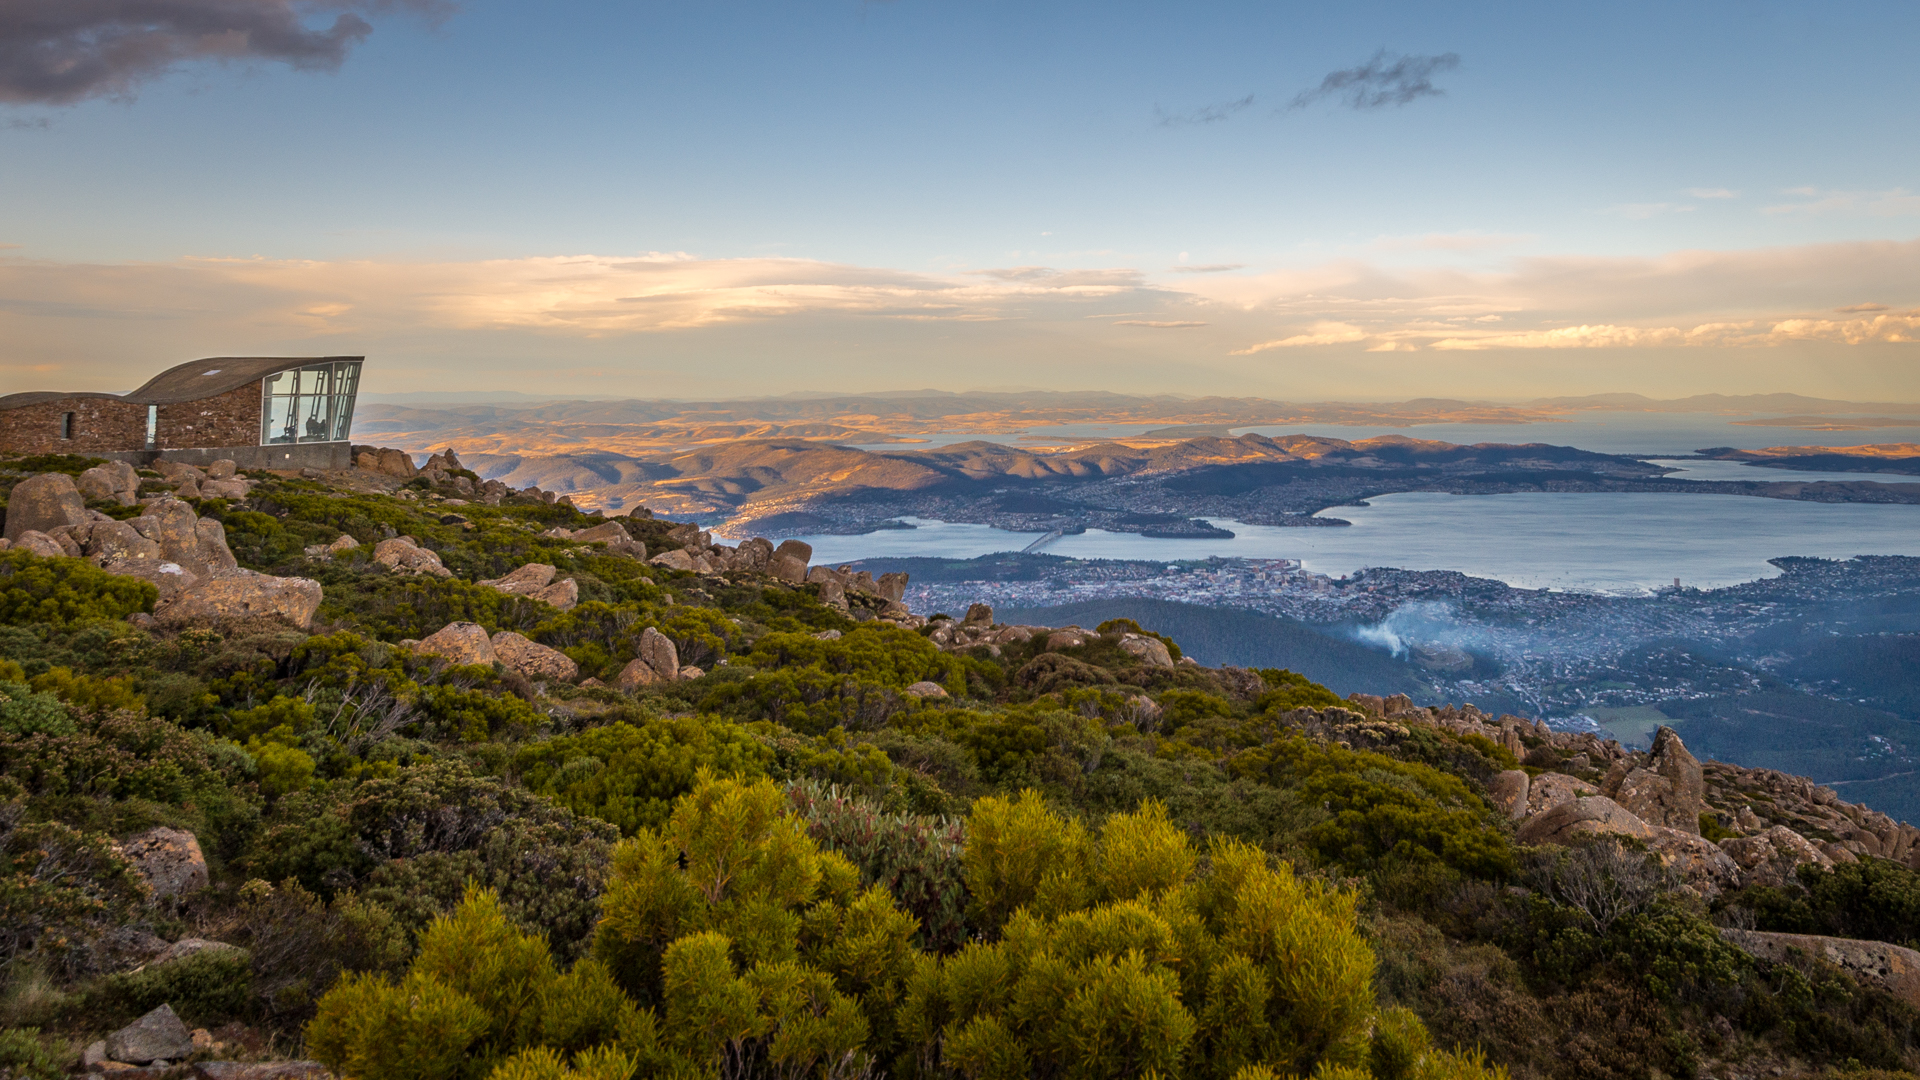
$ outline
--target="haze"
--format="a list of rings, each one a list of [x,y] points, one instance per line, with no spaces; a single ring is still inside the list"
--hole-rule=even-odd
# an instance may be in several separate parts
[[[203,354],[367,354],[370,392],[513,390],[542,394],[720,398],[797,392],[1010,387],[1390,401],[1428,395],[1497,399],[1623,391],[1663,396],[1787,392],[1864,402],[1920,400],[1920,149],[1911,138],[1920,11],[1910,4],[1742,3],[1585,5],[957,3],[923,1],[699,4],[153,0],[133,23],[115,5],[23,0],[0,23],[0,389],[125,390],[165,366]]]

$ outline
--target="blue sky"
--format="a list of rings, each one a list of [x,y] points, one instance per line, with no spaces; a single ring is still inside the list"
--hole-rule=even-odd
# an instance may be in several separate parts
[[[505,387],[539,369],[555,392],[697,394],[1009,385],[1327,397],[1786,390],[1871,400],[1920,398],[1920,144],[1912,138],[1920,12],[1913,4],[1445,5],[794,3],[500,3],[354,5],[344,0],[297,9],[310,29],[350,16],[372,27],[331,54],[295,58],[231,33],[215,47],[174,34],[167,53],[67,102],[27,85],[0,42],[0,275],[0,375],[7,387],[112,388],[189,355],[248,352],[367,352],[388,388]],[[1300,95],[1380,55],[1428,61],[1433,92],[1369,109]],[[284,11],[282,0],[167,0],[191,15],[241,6]],[[92,32],[166,34],[168,26],[71,25],[69,44]],[[27,0],[73,14],[83,0]]]

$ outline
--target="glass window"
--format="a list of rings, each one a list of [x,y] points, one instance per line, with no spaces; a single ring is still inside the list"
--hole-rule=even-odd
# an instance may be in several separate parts
[[[313,365],[268,376],[263,383],[262,444],[274,444],[305,442],[345,441],[349,435],[360,364],[357,360]]]

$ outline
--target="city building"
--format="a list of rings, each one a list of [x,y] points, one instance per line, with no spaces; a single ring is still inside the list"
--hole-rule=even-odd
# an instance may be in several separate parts
[[[0,453],[17,455],[71,453],[142,464],[160,457],[196,465],[229,458],[242,468],[347,468],[351,463],[350,430],[363,357],[224,357],[204,359],[170,368],[126,396],[101,393],[23,392],[0,397]]]

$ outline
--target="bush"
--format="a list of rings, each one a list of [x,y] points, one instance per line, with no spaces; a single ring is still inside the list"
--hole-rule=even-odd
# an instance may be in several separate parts
[[[167,963],[108,977],[100,996],[101,1005],[113,1014],[131,1019],[168,1003],[189,1027],[214,1027],[246,1016],[252,999],[252,970],[249,956],[244,950],[210,949]]]
[[[55,695],[35,691],[21,682],[0,680],[0,733],[18,736],[36,735],[65,736],[74,734],[77,728],[66,706]]]
[[[0,624],[18,625],[41,624],[62,629],[87,620],[118,621],[133,613],[151,610],[158,593],[156,587],[140,579],[108,574],[80,558],[43,558],[19,549],[0,551]]]
[[[664,720],[644,719],[637,724],[621,721],[577,735],[527,744],[517,752],[512,762],[527,787],[578,813],[613,823],[626,835],[665,824],[674,800],[692,789],[699,770],[748,779],[764,776],[775,754],[741,728],[722,720],[679,717]]]

